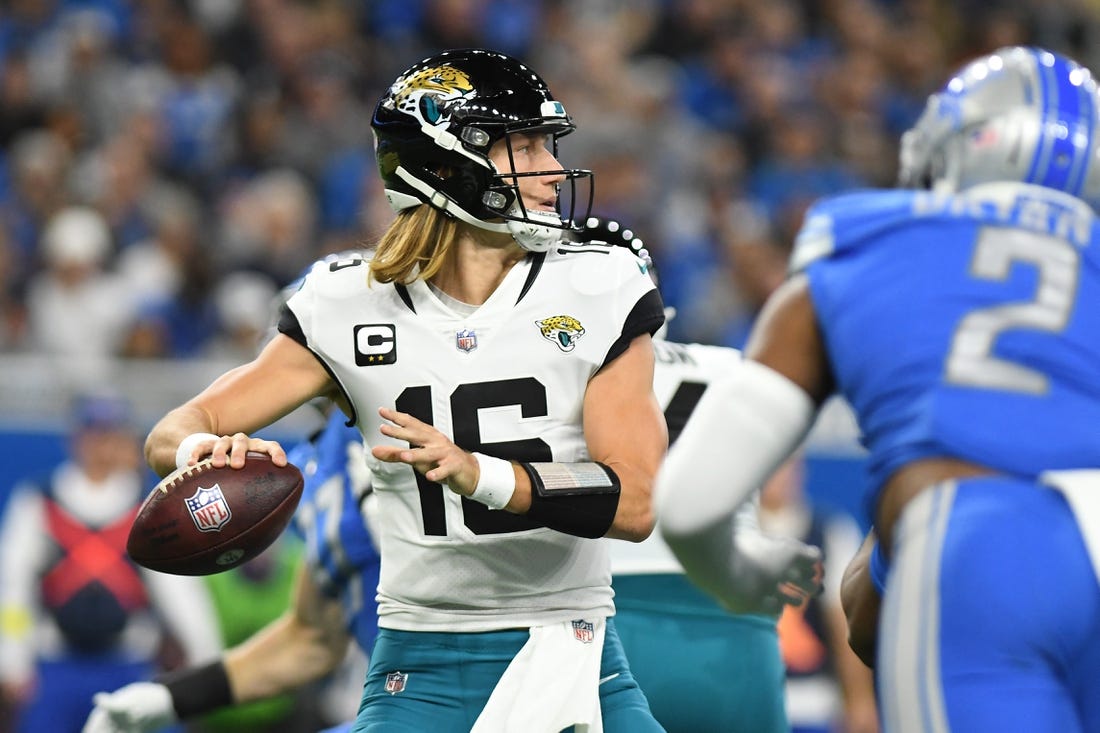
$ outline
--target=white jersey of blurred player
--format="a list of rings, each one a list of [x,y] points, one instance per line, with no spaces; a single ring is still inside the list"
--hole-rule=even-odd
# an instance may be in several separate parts
[[[784,733],[790,729],[784,703],[784,673],[776,627],[778,602],[762,581],[768,571],[758,560],[760,554],[779,559],[788,548],[804,548],[798,543],[781,547],[763,536],[757,525],[758,500],[745,501],[735,517],[739,542],[732,551],[745,571],[741,613],[732,613],[692,584],[684,575],[681,566],[657,530],[641,543],[610,542],[616,607],[616,625],[634,675],[645,692],[655,717],[669,733],[691,733],[702,730],[761,733]],[[654,390],[668,425],[670,445],[674,444],[708,385],[742,368],[741,352],[733,348],[698,344],[684,344],[655,340]],[[722,679],[722,685],[699,685],[691,681]],[[684,705],[685,686],[691,685],[692,705]]]
[[[673,444],[708,384],[714,380],[728,375],[741,365],[741,352],[735,348],[700,344],[684,344],[654,339],[655,358],[654,392],[665,415],[669,430],[669,444]],[[661,536],[659,531],[655,531],[642,543],[610,542],[613,576],[659,573],[683,573],[683,569]],[[737,521],[756,525],[758,498],[743,504],[738,513]]]

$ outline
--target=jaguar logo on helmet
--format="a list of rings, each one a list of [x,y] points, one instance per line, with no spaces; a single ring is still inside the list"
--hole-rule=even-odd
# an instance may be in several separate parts
[[[536,325],[538,326],[543,337],[555,343],[562,352],[570,352],[575,348],[576,342],[586,332],[581,323],[574,317],[566,315],[559,315],[536,321]]]
[[[399,80],[394,85],[393,101],[397,110],[418,118],[430,125],[438,125],[445,120],[445,103],[473,96],[475,91],[467,73],[448,65],[425,68]]]

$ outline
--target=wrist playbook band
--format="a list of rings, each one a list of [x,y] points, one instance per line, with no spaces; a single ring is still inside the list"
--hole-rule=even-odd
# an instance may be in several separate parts
[[[498,510],[503,509],[508,503],[515,491],[516,485],[515,475],[511,462],[498,458],[475,452],[473,454],[478,461],[480,472],[478,483],[474,491],[469,498],[484,504],[490,508]]]
[[[217,440],[220,436],[209,433],[201,432],[188,435],[181,441],[176,451],[175,462],[177,469],[183,468],[187,467],[190,455],[196,445],[201,442],[208,440]]]
[[[598,462],[564,463],[530,463],[520,462],[520,466],[525,470],[532,484],[531,503],[527,516],[542,525],[570,535],[591,538],[603,537],[613,524],[621,489],[620,479],[611,468]]]
[[[155,680],[166,687],[170,692],[174,709],[180,720],[185,720],[234,703],[227,672],[221,659],[199,667],[179,670],[164,675]]]

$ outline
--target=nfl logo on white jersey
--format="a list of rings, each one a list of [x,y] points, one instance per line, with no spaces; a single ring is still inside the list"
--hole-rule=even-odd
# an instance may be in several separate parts
[[[464,329],[456,332],[456,347],[460,350],[467,353],[471,352],[477,348],[477,336],[474,330]]]
[[[594,624],[580,619],[571,622],[573,628],[574,636],[577,640],[583,643],[591,643],[594,639]]]
[[[204,532],[220,531],[231,519],[231,512],[218,483],[210,488],[199,488],[195,494],[185,500],[186,506],[198,529]]]

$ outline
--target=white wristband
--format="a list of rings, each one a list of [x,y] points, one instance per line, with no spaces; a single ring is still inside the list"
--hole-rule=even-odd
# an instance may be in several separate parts
[[[218,440],[220,436],[208,433],[200,432],[191,434],[184,438],[180,443],[176,452],[175,461],[177,469],[186,468],[191,454],[197,444],[209,440]]]
[[[474,456],[478,461],[480,472],[478,483],[475,489],[469,498],[484,504],[492,509],[502,509],[507,505],[515,491],[516,485],[515,474],[511,462],[475,452]]]

